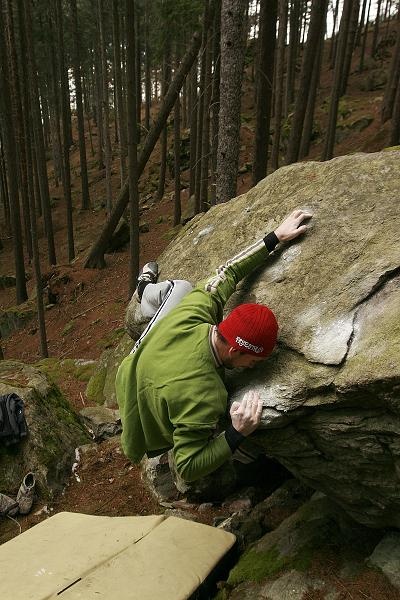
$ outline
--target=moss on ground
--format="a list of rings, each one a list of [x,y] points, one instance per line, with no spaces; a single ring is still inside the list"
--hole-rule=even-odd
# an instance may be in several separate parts
[[[104,367],[100,367],[97,372],[93,374],[88,383],[86,390],[86,395],[88,399],[96,402],[101,405],[104,403],[104,396],[103,392],[107,373],[107,369]]]
[[[308,544],[304,546],[294,555],[282,556],[276,546],[264,551],[252,549],[245,553],[229,574],[228,585],[235,586],[245,581],[260,582],[267,578],[275,575],[281,571],[293,569],[299,571],[305,571],[310,568],[312,560],[319,545]]]
[[[85,361],[74,359],[68,359],[60,360],[56,358],[46,358],[39,361],[35,366],[42,372],[49,376],[50,379],[57,384],[64,379],[66,375],[83,382],[88,382],[94,373],[97,365],[97,363],[93,361]]]
[[[118,343],[125,333],[126,331],[124,327],[116,329],[107,334],[104,338],[100,339],[97,344],[99,348],[105,349],[113,347]]]

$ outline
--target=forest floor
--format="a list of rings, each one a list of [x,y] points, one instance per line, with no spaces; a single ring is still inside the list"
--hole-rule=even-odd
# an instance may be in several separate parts
[[[49,357],[98,359],[105,348],[114,346],[118,340],[113,333],[124,326],[124,315],[128,299],[129,248],[106,256],[107,267],[102,270],[84,269],[84,262],[88,252],[106,220],[104,171],[99,171],[96,157],[91,154],[88,136],[87,149],[92,210],[80,211],[79,149],[75,130],[75,144],[71,152],[76,258],[68,265],[65,209],[62,188],[55,185],[53,167],[49,164],[50,193],[53,205],[53,220],[58,263],[56,267],[43,267],[43,276],[57,295],[57,302],[46,310],[46,323]],[[20,525],[10,521],[2,525],[0,543],[35,524],[50,514],[63,510],[110,516],[154,514],[164,512],[142,483],[138,468],[131,465],[123,455],[116,439],[99,444],[97,452],[88,454],[80,467],[80,483],[73,475],[62,493],[47,504],[36,503],[31,514],[17,519]],[[381,126],[380,113],[384,86],[378,82],[387,70],[391,52],[390,48],[380,60],[369,59],[365,73],[356,73],[358,55],[355,56],[347,93],[341,101],[338,121],[341,137],[335,148],[335,156],[359,152],[374,152],[388,146],[390,122]],[[168,176],[163,200],[154,202],[160,156],[158,144],[141,179],[141,220],[149,224],[149,232],[140,234],[140,264],[157,258],[169,243],[172,226],[174,181]],[[1,342],[5,358],[35,364],[40,358],[38,325],[34,319]],[[392,597],[383,577],[360,577],[356,584],[351,586],[333,571],[331,575],[333,588],[341,592],[340,598],[386,600]],[[251,163],[255,126],[254,83],[248,68],[245,77],[242,104],[241,146],[239,166]],[[332,81],[332,72],[326,67],[323,71],[317,103],[315,137],[307,160],[319,160],[323,147],[323,133],[327,117],[327,102]],[[75,410],[91,404],[85,396],[86,384],[66,377],[59,385]],[[1,234],[4,250],[0,253],[0,275],[12,275],[14,269],[12,239]],[[0,311],[15,305],[15,288],[0,290]],[[210,523],[225,512],[219,505],[199,515],[200,521]],[[112,182],[114,199],[118,194],[120,184],[118,156],[115,152]],[[238,175],[238,195],[251,188],[251,171]],[[42,265],[46,265],[46,252],[43,225],[39,219],[39,229]],[[27,265],[29,296],[34,292],[33,265]],[[183,211],[188,202],[188,189],[182,191]],[[188,170],[182,173],[182,184],[188,183]],[[364,118],[370,123],[360,131]],[[98,138],[94,135],[93,140],[95,147]]]

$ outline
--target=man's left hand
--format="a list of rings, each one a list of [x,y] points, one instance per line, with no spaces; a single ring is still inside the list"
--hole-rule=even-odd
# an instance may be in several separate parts
[[[280,242],[289,241],[297,237],[307,229],[307,225],[300,225],[304,220],[312,217],[311,213],[299,209],[292,212],[282,223],[274,232]]]

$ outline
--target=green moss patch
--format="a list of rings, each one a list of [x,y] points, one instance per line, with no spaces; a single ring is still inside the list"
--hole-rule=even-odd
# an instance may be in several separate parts
[[[107,369],[105,367],[101,367],[96,373],[94,373],[90,379],[86,389],[86,395],[88,399],[94,401],[99,404],[104,404],[104,396],[103,392],[107,373]]]
[[[39,361],[35,366],[42,372],[49,376],[51,380],[57,384],[68,376],[83,382],[88,382],[95,371],[97,364],[95,361],[88,361],[76,359],[68,359],[60,360],[56,358],[47,358]]]

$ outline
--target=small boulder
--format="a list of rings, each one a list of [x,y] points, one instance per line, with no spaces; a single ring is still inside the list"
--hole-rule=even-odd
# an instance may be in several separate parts
[[[16,491],[27,472],[34,472],[39,494],[47,496],[56,490],[61,489],[74,461],[76,447],[89,441],[89,437],[84,427],[56,385],[50,382],[47,376],[32,366],[15,361],[0,361],[0,394],[16,393],[23,399],[25,407],[25,415],[29,432],[28,437],[19,443],[8,447],[0,446],[0,492],[13,495]]]
[[[119,411],[101,406],[95,407],[87,407],[79,411],[85,425],[95,440],[103,440],[121,433],[122,429],[119,413]]]

